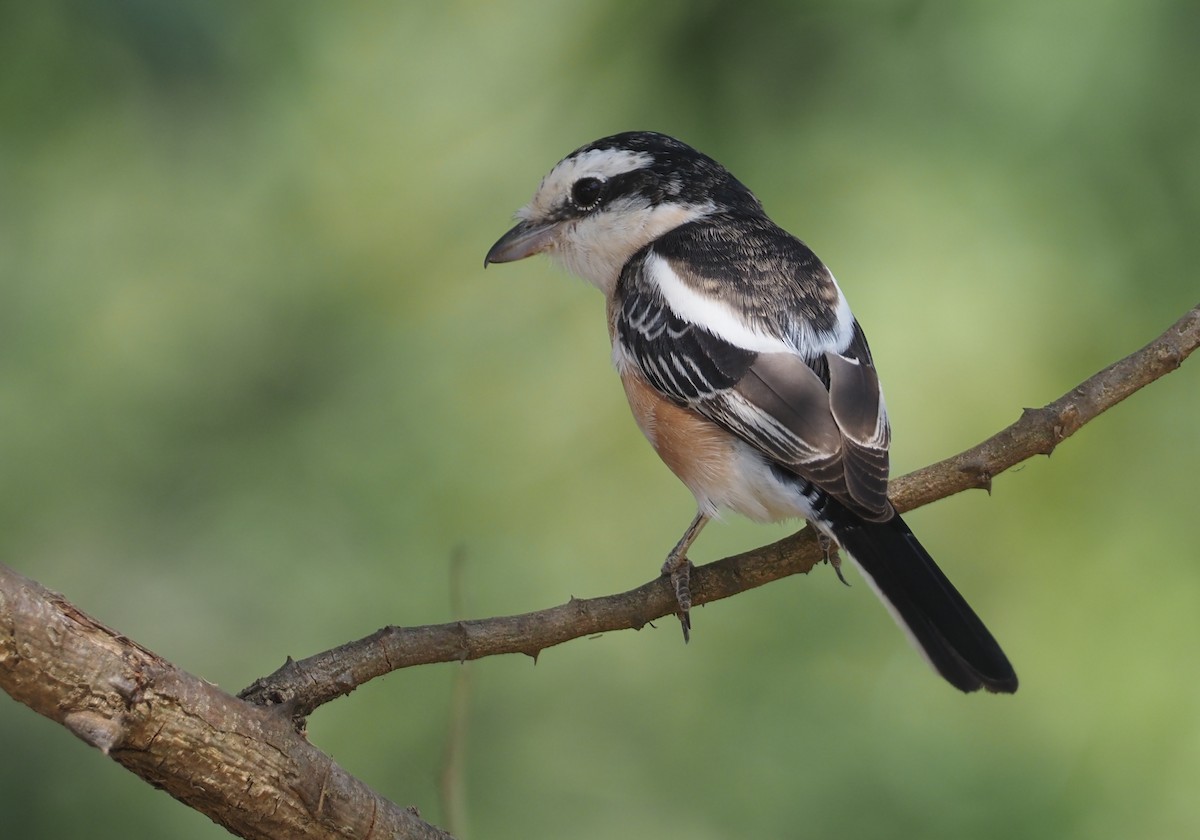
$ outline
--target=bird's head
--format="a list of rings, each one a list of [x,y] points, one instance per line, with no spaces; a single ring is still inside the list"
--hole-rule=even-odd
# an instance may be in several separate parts
[[[518,260],[544,252],[609,295],[621,270],[631,256],[663,234],[683,224],[714,213],[733,209],[761,212],[758,200],[720,164],[676,139],[654,132],[630,132],[599,139],[567,155],[543,179],[531,201],[517,212],[519,222],[489,249],[484,265]]]

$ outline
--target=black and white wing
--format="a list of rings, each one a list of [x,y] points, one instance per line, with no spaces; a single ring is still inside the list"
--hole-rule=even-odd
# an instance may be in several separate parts
[[[893,514],[887,498],[889,427],[880,387],[866,340],[827,269],[800,241],[766,221],[750,226],[688,224],[664,236],[626,265],[619,282],[615,337],[622,352],[660,393],[716,422],[775,461],[816,484],[866,520],[883,521]]]

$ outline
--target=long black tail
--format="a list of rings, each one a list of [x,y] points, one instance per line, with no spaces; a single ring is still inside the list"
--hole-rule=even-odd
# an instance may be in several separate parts
[[[837,540],[856,563],[872,587],[935,670],[954,686],[964,692],[976,691],[981,687],[993,692],[1013,693],[1018,689],[1018,679],[1005,654],[982,622],[938,567],[901,518],[898,514],[886,522],[874,523],[847,516],[831,524]]]

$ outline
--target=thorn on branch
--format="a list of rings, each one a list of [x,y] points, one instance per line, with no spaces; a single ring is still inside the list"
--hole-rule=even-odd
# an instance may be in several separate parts
[[[1078,428],[1078,410],[1072,403],[1057,412],[1052,406],[1038,408],[1024,408],[1022,412],[1021,423],[1026,425],[1034,440],[1049,439],[1035,446],[1035,453],[1050,457],[1057,445]],[[1082,390],[1077,388],[1076,392]]]
[[[969,476],[973,487],[985,490],[990,497],[992,490],[992,482],[993,476],[987,464],[982,461],[974,461],[961,465],[960,470],[964,473]]]
[[[98,749],[105,755],[109,755],[111,749],[123,740],[125,733],[125,727],[123,722],[94,711],[83,710],[69,713],[63,718],[63,723],[66,728],[86,743]]]

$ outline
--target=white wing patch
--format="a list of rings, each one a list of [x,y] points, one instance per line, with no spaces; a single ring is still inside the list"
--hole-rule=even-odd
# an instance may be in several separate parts
[[[854,339],[854,316],[844,295],[839,288],[833,330],[817,330],[807,321],[798,318],[792,322],[790,334],[782,336],[771,335],[749,324],[724,302],[696,290],[679,277],[666,259],[654,253],[649,253],[645,263],[645,278],[658,287],[670,309],[684,320],[707,330],[723,340],[747,350],[768,353],[793,353],[805,359],[813,359],[827,353],[843,353]]]
[[[782,338],[769,335],[749,325],[722,301],[698,292],[685,283],[675,272],[666,259],[651,252],[645,259],[646,278],[658,287],[669,309],[685,321],[701,327],[721,339],[738,347],[755,352],[778,353],[795,352]]]

